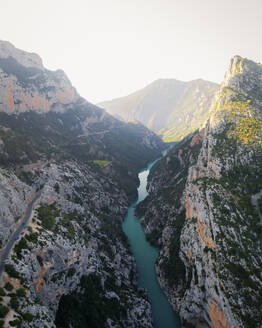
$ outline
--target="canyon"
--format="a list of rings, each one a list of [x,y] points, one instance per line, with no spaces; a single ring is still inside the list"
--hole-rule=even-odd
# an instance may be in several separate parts
[[[159,283],[173,309],[179,314],[182,328],[260,328],[262,321],[262,281],[261,208],[262,174],[262,65],[238,56],[232,58],[224,80],[220,86],[201,80],[187,82],[160,80],[129,98],[117,101],[118,111],[112,116],[103,109],[88,102],[79,95],[63,71],[48,71],[39,56],[18,49],[8,42],[0,40],[0,254],[1,258],[0,301],[0,327],[18,327],[61,328],[67,327],[154,328],[154,314],[145,288],[138,287],[139,276],[138,267],[128,239],[121,228],[129,206],[139,219],[148,241],[158,252],[155,268]],[[147,185],[146,197],[134,206],[140,181],[137,176],[148,164],[156,160],[143,186]],[[160,103],[165,97],[168,104],[171,94],[175,102],[168,106],[169,115],[159,114],[172,125],[167,126],[157,118]],[[168,128],[180,130],[171,139],[176,143],[165,144],[155,132],[160,133],[166,142]],[[8,258],[3,260],[6,244],[14,239]],[[159,158],[168,146],[169,150],[166,156]],[[145,119],[141,117],[148,114],[144,106],[152,111]],[[170,112],[174,108],[178,110],[179,116]]]

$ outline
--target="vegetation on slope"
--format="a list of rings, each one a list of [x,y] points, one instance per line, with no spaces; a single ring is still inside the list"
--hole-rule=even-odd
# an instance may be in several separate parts
[[[105,327],[106,323],[109,318],[114,322],[119,322],[120,318],[124,318],[126,315],[126,309],[117,297],[111,298],[106,298],[102,284],[101,277],[95,273],[87,276],[81,276],[81,293],[75,292],[71,294],[63,296],[60,300],[55,322],[57,328],[81,328],[92,327],[101,328]],[[104,283],[110,285],[110,276]]]
[[[254,147],[257,145],[262,149],[262,122],[254,112],[253,114],[252,108],[250,104],[252,100],[249,100],[246,102],[235,101],[225,105],[228,111],[228,118],[234,122],[232,126],[230,131],[229,136],[236,137],[239,141],[239,142],[249,146]]]
[[[64,113],[49,112],[45,114],[39,114],[35,112],[28,112],[17,115],[9,115],[0,111],[0,150],[1,154],[0,159],[0,165],[3,167],[19,167],[25,164],[38,162],[38,160],[47,161],[63,161],[67,159],[73,159],[88,164],[95,169],[103,163],[112,163],[114,173],[122,188],[127,192],[130,199],[134,199],[136,194],[136,188],[138,180],[136,175],[139,170],[146,166],[148,162],[158,157],[163,147],[162,141],[155,136],[150,136],[144,137],[150,133],[144,126],[131,123],[127,124],[110,117],[98,123],[90,124],[86,130],[82,127],[81,122],[85,121],[89,116],[96,115],[98,122],[103,113],[102,110],[92,105],[85,104],[69,110]],[[152,138],[153,146],[147,145],[143,142],[143,138],[148,139]],[[25,177],[27,182],[32,179],[26,174],[21,173],[21,177]]]

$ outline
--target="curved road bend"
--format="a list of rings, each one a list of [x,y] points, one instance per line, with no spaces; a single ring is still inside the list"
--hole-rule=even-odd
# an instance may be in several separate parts
[[[4,268],[5,262],[9,255],[11,250],[13,247],[17,239],[20,235],[22,231],[26,228],[29,222],[30,217],[32,213],[33,207],[35,203],[39,198],[41,194],[39,190],[35,195],[33,199],[30,201],[28,205],[24,216],[19,226],[16,231],[14,231],[3,252],[0,261],[0,278],[1,278]]]

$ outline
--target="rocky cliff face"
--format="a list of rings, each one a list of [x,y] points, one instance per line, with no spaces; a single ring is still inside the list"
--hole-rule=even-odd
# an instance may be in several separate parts
[[[173,79],[161,79],[152,83],[146,87],[128,96],[101,103],[99,105],[107,110],[111,114],[121,118],[126,121],[136,119],[153,131],[163,134],[163,139],[168,142],[181,140],[185,136],[194,131],[206,120],[213,97],[217,91],[218,85],[214,83],[202,80],[201,79],[188,82],[184,82]]]
[[[41,59],[38,55],[25,52],[16,48],[8,42],[0,41],[0,88],[1,110],[8,113],[19,113],[32,110],[42,113],[47,112],[51,110],[56,111],[65,111],[65,105],[74,103],[80,98],[63,71],[59,70],[53,72],[44,68]]]
[[[179,311],[185,327],[261,327],[262,317],[261,289],[262,279],[261,274],[262,260],[261,237],[261,224],[257,210],[252,204],[252,200],[257,199],[262,188],[262,177],[261,173],[262,155],[261,146],[262,138],[261,93],[262,69],[260,65],[237,56],[231,60],[229,69],[218,92],[215,106],[204,130],[202,144],[196,163],[188,168],[185,187],[182,193],[177,189],[170,193],[172,202],[183,193],[177,210],[161,197],[160,209],[153,214],[153,227],[155,221],[160,222],[158,233],[161,254],[157,265],[161,284],[165,289],[172,304]],[[160,182],[169,166],[168,157],[162,161],[163,169],[152,172],[153,176],[150,183],[151,197],[162,192],[163,188]],[[172,183],[178,173],[178,168],[170,175],[168,188],[176,188]],[[182,144],[172,157],[179,159],[179,152],[183,154],[185,149]],[[166,217],[161,215],[158,211],[168,208]],[[149,212],[140,214],[147,219]],[[181,218],[181,212],[185,210],[185,216]],[[179,168],[179,163],[175,166]]]
[[[1,40],[0,43],[0,57],[3,58],[8,59],[6,58],[11,57],[14,59],[20,64],[26,67],[26,68],[33,67],[37,68],[44,71],[44,67],[41,59],[40,56],[34,53],[29,53],[25,51],[18,49],[11,44],[10,42]]]
[[[101,109],[80,98],[62,71],[50,72],[44,68],[39,57],[17,49],[7,42],[0,42],[0,196],[1,200],[0,225],[1,255],[12,233],[22,224],[23,232],[19,236],[6,263],[0,283],[0,327],[85,327],[89,326],[104,327],[152,327],[151,307],[144,292],[136,289],[136,266],[121,227],[128,204],[136,195],[137,173],[149,161],[159,156],[164,145],[156,135],[140,124],[120,122]],[[41,194],[28,225],[23,219],[29,203],[39,188]]]

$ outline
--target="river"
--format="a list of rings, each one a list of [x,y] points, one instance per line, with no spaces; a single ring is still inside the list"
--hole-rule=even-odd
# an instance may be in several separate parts
[[[155,269],[155,265],[158,255],[158,250],[150,245],[147,241],[139,220],[134,216],[134,209],[137,204],[146,198],[148,194],[146,188],[148,175],[152,167],[160,158],[149,164],[144,170],[139,173],[140,184],[138,188],[138,199],[129,208],[125,219],[123,223],[123,232],[127,235],[131,248],[131,250],[135,258],[138,269],[138,287],[143,288],[147,291],[152,307],[153,318],[154,324],[154,328],[180,328],[180,320],[178,316],[174,311],[168,301],[158,282]]]

